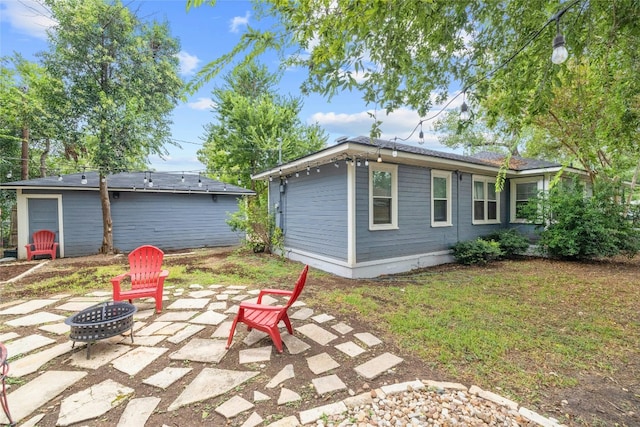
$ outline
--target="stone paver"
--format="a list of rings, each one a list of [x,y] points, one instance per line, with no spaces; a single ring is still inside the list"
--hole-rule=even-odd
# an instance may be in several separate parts
[[[219,406],[215,408],[215,411],[223,416],[228,419],[235,417],[241,413],[249,410],[254,408],[254,404],[239,396],[236,395],[229,399]]]
[[[171,310],[176,309],[185,310],[202,309],[209,303],[210,299],[208,298],[182,298],[176,300],[166,308]]]
[[[5,345],[9,359],[39,348],[56,342],[55,340],[38,334],[34,334],[17,339],[5,344]]]
[[[300,412],[300,421],[303,425],[313,423],[315,422],[324,416],[328,416],[340,414],[347,411],[347,406],[341,401],[321,406]]]
[[[114,368],[120,371],[132,376],[138,373],[168,350],[168,348],[156,347],[148,347],[142,346],[136,348],[114,360],[112,364]]]
[[[114,345],[104,342],[99,342],[91,345],[91,359],[86,359],[86,350],[78,351],[71,356],[71,365],[77,367],[85,369],[96,369],[107,364],[113,360],[123,355],[132,349],[132,347],[125,345]]]
[[[73,347],[68,343],[62,343],[39,352],[30,354],[21,358],[14,360],[10,363],[9,377],[17,378],[31,374],[37,371],[44,365],[56,357],[71,351]]]
[[[217,325],[227,319],[227,315],[219,313],[218,312],[209,310],[189,320],[190,323],[198,324],[213,325]]]
[[[229,335],[230,331],[233,321],[224,321],[218,326],[212,335],[212,338],[220,338],[227,339]]]
[[[216,292],[212,290],[199,290],[197,291],[193,291],[189,292],[189,296],[193,298],[203,298],[211,296],[215,294],[216,294]]]
[[[189,404],[216,397],[223,394],[259,374],[259,372],[251,371],[235,371],[212,368],[203,368],[201,372],[196,377],[168,407],[168,411],[172,411]]]
[[[330,332],[314,324],[308,323],[295,329],[300,332],[309,338],[321,345],[326,345],[338,337]]]
[[[306,320],[313,315],[314,311],[312,309],[304,307],[296,311],[290,315],[290,319],[299,320]]]
[[[199,325],[190,325],[185,328],[172,337],[170,337],[166,340],[174,344],[177,344],[189,338],[204,329],[205,329],[205,326]]]
[[[0,311],[0,315],[21,315],[28,314],[36,310],[38,310],[48,305],[59,302],[55,299],[34,299],[8,308]]]
[[[77,371],[52,371],[45,372],[16,390],[8,394],[7,399],[10,404],[10,409],[13,420],[17,422],[28,416],[38,408],[57,396],[69,387],[87,375],[87,372]],[[0,412],[0,424],[8,424],[8,420],[3,412]]]
[[[295,378],[294,368],[293,364],[288,364],[275,376],[267,383],[266,388],[274,388],[276,387],[288,379]]]
[[[126,400],[126,397],[134,393],[134,389],[123,385],[108,378],[107,380],[76,393],[63,399],[60,405],[60,411],[56,426],[67,426],[76,423],[96,418],[104,414]]]
[[[293,335],[286,333],[281,336],[282,340],[290,355],[296,355],[302,353],[312,347],[305,342]]]
[[[316,375],[324,373],[336,368],[341,365],[333,359],[331,357],[328,353],[322,353],[317,355],[307,358],[307,363],[310,370]]]
[[[390,369],[401,363],[403,359],[390,353],[385,353],[373,359],[354,368],[358,374],[367,379],[373,379]]]
[[[271,397],[259,391],[255,390],[253,396],[253,401],[255,402],[259,402],[266,401],[271,399]]]
[[[153,335],[149,336],[135,337],[134,342],[131,344],[138,346],[154,346],[165,340],[168,337],[164,335]],[[122,342],[130,343],[130,339],[124,339]]]
[[[239,355],[239,363],[241,364],[261,362],[270,360],[272,351],[272,346],[265,346],[267,347],[254,348],[250,349],[240,350]]]
[[[160,402],[162,398],[154,397],[145,397],[143,398],[139,398],[133,399],[128,403],[119,420],[117,427],[143,427],[148,419]]]
[[[335,317],[334,316],[324,313],[316,316],[313,316],[312,319],[313,320],[317,323],[318,323],[322,324],[335,319]]]
[[[262,340],[263,338],[268,337],[268,334],[264,332],[260,331],[256,329],[252,329],[247,335],[243,341],[243,343],[247,345],[247,346],[251,346],[258,342]]]
[[[156,322],[160,321],[173,322],[183,322],[188,320],[201,313],[198,311],[192,310],[194,311],[182,311],[168,312],[161,315],[155,320]]]
[[[157,387],[163,389],[165,389],[178,380],[193,370],[193,368],[165,367],[163,370],[143,380],[143,383]]]
[[[262,424],[263,420],[263,419],[257,412],[253,412],[250,416],[240,427],[256,427],[261,424]]]
[[[276,421],[267,425],[266,427],[296,427],[300,426],[300,424],[295,416],[289,416]]]
[[[343,335],[345,335],[353,331],[353,328],[346,324],[342,322],[340,322],[336,324],[331,326],[334,330]]]
[[[146,336],[153,335],[157,331],[168,326],[172,324],[172,322],[156,321],[152,322],[147,326],[139,330],[134,334],[137,336]]]
[[[367,351],[350,340],[349,342],[342,343],[335,346],[335,348],[341,351],[351,357],[355,357]]]
[[[38,329],[48,332],[53,333],[58,335],[62,335],[68,333],[70,330],[70,326],[65,324],[66,323],[56,323],[54,324],[49,324],[40,326]],[[0,341],[2,341],[1,338]]]
[[[6,343],[7,341],[11,340],[20,336],[18,333],[14,332],[6,332],[8,333],[1,334],[0,337],[0,342]]]
[[[7,325],[16,327],[23,326],[29,326],[38,325],[55,322],[66,319],[64,316],[57,315],[52,313],[44,312],[37,312],[5,322]]]
[[[366,332],[364,333],[358,333],[354,334],[355,337],[369,347],[374,347],[372,346],[378,345],[382,343],[382,341],[370,333]]]
[[[74,302],[68,302],[59,306],[54,307],[56,310],[65,311],[73,311],[78,312],[90,307],[96,305],[96,302],[92,301],[78,301]]]
[[[158,330],[153,334],[158,335],[173,335],[175,334],[189,325],[188,323],[184,322],[174,322]]]
[[[312,383],[318,394],[321,395],[332,392],[345,389],[348,387],[346,385],[337,375],[333,374],[328,376],[312,379]]]
[[[283,405],[289,403],[295,402],[301,400],[301,396],[299,394],[292,390],[282,387],[281,390],[280,394],[277,401],[277,405]]]
[[[179,350],[169,355],[170,359],[175,360],[186,360],[210,363],[219,363],[227,352],[225,348],[226,342],[222,340],[214,339],[207,339],[193,338]]]
[[[217,301],[209,304],[208,309],[209,310],[213,310],[222,311],[226,310],[227,306],[227,302],[223,301]]]

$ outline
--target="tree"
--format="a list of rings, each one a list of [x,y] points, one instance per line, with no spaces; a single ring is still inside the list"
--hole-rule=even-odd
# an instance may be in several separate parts
[[[639,65],[640,39],[640,3],[632,0],[595,1],[570,0],[562,4],[539,0],[521,0],[480,2],[472,0],[398,1],[324,1],[306,0],[286,2],[272,0],[255,2],[265,15],[277,18],[277,24],[262,31],[249,27],[233,50],[203,68],[191,85],[196,87],[217,73],[235,57],[249,61],[268,49],[276,49],[286,54],[284,65],[302,67],[308,71],[302,91],[314,91],[330,97],[343,89],[359,91],[366,103],[391,111],[407,105],[425,116],[433,104],[447,98],[451,87],[458,85],[482,111],[489,128],[501,123],[507,135],[521,136],[521,132],[541,117],[545,118],[568,83],[577,82],[582,72],[579,65],[586,61],[609,97],[595,94],[590,103],[603,105],[627,135],[637,135],[637,100],[640,93]],[[563,32],[572,59],[561,65],[551,63],[551,42],[558,31]],[[188,7],[201,5],[205,0],[187,0]],[[604,132],[607,136],[606,146],[612,146],[615,136]],[[377,121],[371,131],[374,135],[380,132]],[[640,164],[638,157],[629,159],[631,163]]]
[[[300,98],[278,95],[275,88],[280,76],[268,72],[266,66],[251,63],[244,67],[237,68],[224,77],[224,84],[214,89],[212,93],[216,122],[206,126],[207,135],[203,148],[198,151],[198,159],[207,166],[207,173],[231,183],[251,183],[251,188],[260,195],[265,185],[251,180],[251,175],[318,150],[326,144],[327,135],[316,125],[307,125],[301,122],[298,115],[302,107],[302,102]]]
[[[119,1],[107,2],[100,0],[70,0],[62,2],[46,0],[58,25],[49,34],[50,50],[43,53],[44,63],[50,73],[64,82],[61,98],[70,106],[65,122],[77,137],[78,146],[87,151],[90,169],[97,169],[100,177],[100,194],[103,218],[103,240],[100,253],[113,253],[112,223],[108,193],[108,175],[129,169],[132,161],[139,161],[154,153],[164,155],[163,144],[170,143],[169,114],[177,103],[183,85],[178,75],[178,42],[171,37],[166,23],[144,24]]]

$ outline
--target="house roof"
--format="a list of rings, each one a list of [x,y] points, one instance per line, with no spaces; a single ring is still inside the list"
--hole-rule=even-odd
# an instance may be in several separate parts
[[[214,180],[201,175],[164,173],[165,172],[126,172],[107,176],[108,191],[135,191],[185,193],[199,193],[245,195],[252,195],[256,193],[251,190]],[[19,181],[7,182],[0,185],[4,189],[55,189],[99,191],[99,176],[97,172],[87,172],[66,175],[45,177]],[[82,184],[82,174],[87,178],[86,184]],[[153,182],[153,187],[149,185],[149,179]],[[202,186],[198,186],[200,179]]]
[[[364,136],[339,138],[336,144],[273,169],[254,175],[253,179],[264,179],[274,174],[279,174],[283,175],[299,171],[308,166],[315,166],[343,159],[366,159],[375,161],[379,155],[383,162],[389,163],[419,165],[426,167],[437,167],[450,168],[472,172],[497,173],[504,164],[505,160],[505,155],[497,153],[483,152],[472,156],[443,152],[381,139],[375,139]],[[556,172],[562,169],[562,164],[540,160],[511,156],[507,173],[513,175],[523,175],[544,172]],[[396,156],[392,156],[395,148]],[[576,169],[571,170],[575,172],[581,172]]]

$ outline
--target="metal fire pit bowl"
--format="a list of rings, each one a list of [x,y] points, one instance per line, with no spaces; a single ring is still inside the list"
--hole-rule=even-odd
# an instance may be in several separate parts
[[[87,342],[87,359],[90,359],[90,346],[97,341],[122,334],[128,330],[130,331],[131,339],[133,344],[133,314],[138,310],[135,306],[126,302],[116,302],[110,301],[95,305],[81,311],[65,320],[65,324],[70,325],[70,333],[69,337],[73,342],[72,349],[75,345],[76,341]]]

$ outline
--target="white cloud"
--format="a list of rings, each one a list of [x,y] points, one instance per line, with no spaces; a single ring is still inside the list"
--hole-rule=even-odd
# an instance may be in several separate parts
[[[230,31],[234,33],[240,32],[239,31],[239,27],[248,25],[249,20],[250,16],[250,12],[248,11],[247,10],[244,17],[238,16],[232,18],[230,22]]]
[[[44,6],[37,1],[33,0],[11,0],[9,1],[3,1],[0,5],[0,20],[7,22],[19,32],[25,34],[38,38],[46,40],[47,36],[46,31],[58,23],[51,17],[51,12]]]
[[[197,110],[210,110],[216,107],[216,103],[211,99],[209,98],[201,97],[196,100],[197,101],[187,103],[187,106],[192,109]]]
[[[194,74],[194,72],[201,60],[197,56],[191,55],[185,51],[180,51],[177,56],[178,56],[180,69],[180,74],[185,75],[189,75]]]

